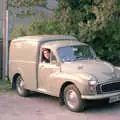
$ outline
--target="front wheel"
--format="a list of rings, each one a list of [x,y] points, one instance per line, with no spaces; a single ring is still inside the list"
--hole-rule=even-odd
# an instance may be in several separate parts
[[[16,80],[16,86],[17,92],[20,96],[24,96],[22,97],[28,96],[29,92],[29,91],[24,88],[24,82],[21,76],[18,76]]]
[[[66,106],[67,104],[68,109],[69,109],[74,112],[79,112],[84,110],[86,106],[85,101],[81,99],[81,96],[79,91],[76,87],[75,85],[69,85],[65,88],[64,93],[64,99]]]

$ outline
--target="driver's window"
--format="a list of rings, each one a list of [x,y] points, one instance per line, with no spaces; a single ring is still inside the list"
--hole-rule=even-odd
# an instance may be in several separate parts
[[[43,63],[50,63],[50,56],[51,50],[46,48],[42,48],[42,52],[41,61]]]
[[[51,50],[47,48],[42,48],[42,52],[41,61],[43,63],[50,63],[55,64],[57,61],[55,56]]]

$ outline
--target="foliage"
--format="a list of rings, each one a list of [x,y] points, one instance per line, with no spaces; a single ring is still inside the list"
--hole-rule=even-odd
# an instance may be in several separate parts
[[[96,38],[93,40],[91,42],[95,49],[97,53],[101,58],[111,62],[112,63],[116,65],[120,65],[120,39],[120,23],[119,19],[115,19],[111,21],[108,21],[106,25],[102,30],[98,31],[96,31]]]
[[[9,8],[8,6],[9,10],[9,14],[12,14],[13,15],[14,13],[14,16],[21,18],[32,16],[36,15],[36,11],[31,8],[36,7],[41,7],[49,9],[47,7],[47,0],[8,0],[8,4]],[[14,12],[13,14],[12,10],[14,8],[15,8],[17,12],[16,13]]]
[[[95,36],[94,39],[91,39],[90,43],[93,45],[98,55],[103,59],[109,61],[115,65],[120,65],[120,36],[120,4],[118,4],[118,0],[115,1],[117,2],[114,2],[115,7],[113,8],[115,9],[113,9],[110,7],[111,8],[107,10],[106,9],[104,14],[105,18],[107,16],[106,14],[106,10],[109,14],[108,17],[109,15],[108,19],[105,19],[105,23],[99,30],[98,27],[93,35]],[[109,10],[111,9],[113,10]]]
[[[63,27],[58,21],[52,19],[48,20],[47,19],[41,20],[38,19],[38,20],[33,21],[30,26],[26,27],[26,28],[23,26],[21,26],[16,29],[12,32],[12,38],[14,38],[20,36],[31,35],[35,35],[40,34],[38,35],[42,34],[40,35],[45,34],[66,34],[66,30],[64,29],[64,25]]]
[[[103,1],[104,0],[99,0],[99,3],[98,0],[83,0],[85,1],[79,0],[57,0],[59,4],[59,6],[56,12],[56,18],[60,20],[60,22],[64,24],[66,23],[70,25],[71,27],[71,29],[67,32],[72,31],[72,33],[75,33],[75,36],[86,42],[90,41],[90,40],[95,38],[94,34],[98,29],[102,29],[106,23],[106,22],[110,17],[112,13],[115,9],[115,5],[113,4],[113,0],[109,0]]]
[[[4,80],[0,80],[0,93],[3,92],[1,93],[6,92],[11,90],[11,86],[9,81]]]
[[[27,29],[27,33],[28,35],[35,34],[63,34],[64,30],[63,32],[62,29],[60,25],[57,21],[49,20],[44,19],[44,20],[41,21],[39,20],[34,21]]]
[[[46,6],[47,2],[47,0],[8,0],[8,2],[9,6],[13,7],[17,7],[17,8],[22,7],[26,7],[37,6],[35,5],[40,6]]]
[[[14,38],[20,36],[25,36],[26,34],[26,32],[24,26],[19,26],[18,28],[13,31],[11,35],[13,39]]]

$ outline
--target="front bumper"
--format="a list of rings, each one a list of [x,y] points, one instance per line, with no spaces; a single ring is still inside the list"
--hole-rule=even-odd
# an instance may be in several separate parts
[[[90,100],[96,100],[109,98],[113,96],[120,95],[120,92],[115,92],[117,93],[111,93],[98,95],[81,95],[82,100],[83,99]]]

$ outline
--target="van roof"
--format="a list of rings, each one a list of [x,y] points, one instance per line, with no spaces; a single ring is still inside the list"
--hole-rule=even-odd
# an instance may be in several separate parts
[[[61,35],[36,35],[32,36],[25,36],[16,38],[11,41],[25,41],[23,40],[27,41],[29,40],[32,41],[39,41],[43,42],[47,41],[45,42],[49,41],[60,40],[76,40],[76,38],[71,36]]]
[[[71,40],[65,40],[67,41],[62,42],[64,41],[53,41],[44,43],[42,47],[53,49],[57,49],[58,48],[67,46],[80,45],[87,45],[87,44],[74,40],[69,41]]]

